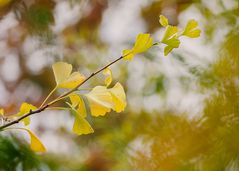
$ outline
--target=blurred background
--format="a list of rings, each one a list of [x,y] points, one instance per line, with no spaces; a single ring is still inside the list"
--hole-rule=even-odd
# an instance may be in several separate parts
[[[163,30],[158,23],[159,15],[164,14],[172,25],[184,26],[189,19],[196,19],[202,32],[200,38],[196,39],[183,38],[179,49],[175,49],[168,57],[163,57],[163,47],[154,47],[144,54],[136,56],[132,62],[122,61],[112,67],[114,82],[120,81],[126,90],[128,106],[123,113],[109,113],[105,117],[91,118],[90,122],[96,132],[89,135],[77,136],[70,132],[74,118],[68,113],[61,111],[46,111],[31,118],[31,128],[40,138],[49,151],[44,154],[34,154],[28,147],[28,137],[17,132],[13,134],[0,132],[0,171],[26,170],[95,171],[125,171],[129,170],[146,171],[185,171],[189,170],[216,171],[222,170],[231,171],[239,171],[239,55],[238,51],[239,43],[239,0],[65,0],[1,0],[0,5],[0,106],[9,115],[17,112],[21,103],[26,102],[39,105],[55,85],[54,78],[51,66],[55,61],[65,61],[72,64],[75,70],[79,70],[83,75],[88,75],[93,71],[120,56],[122,50],[132,46],[138,33],[150,32],[156,41],[160,40]],[[91,87],[104,84],[100,75],[90,81],[85,87]]]

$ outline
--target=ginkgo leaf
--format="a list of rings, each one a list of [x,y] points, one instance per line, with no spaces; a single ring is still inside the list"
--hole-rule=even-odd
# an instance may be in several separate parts
[[[29,133],[30,139],[30,146],[33,151],[38,152],[46,152],[46,149],[42,143],[39,139],[30,129],[26,128],[13,128],[16,129],[27,131],[28,135]]]
[[[184,35],[189,37],[192,38],[196,38],[200,36],[201,32],[201,30],[198,29],[194,30]]]
[[[175,36],[178,31],[178,28],[175,26],[168,25],[164,34],[164,36],[162,40],[163,43],[167,40]]]
[[[182,34],[183,35],[191,38],[195,38],[200,36],[201,30],[197,28],[198,25],[197,20],[196,22],[193,18],[192,20],[189,20]]]
[[[57,84],[58,85],[64,81],[70,76],[72,69],[72,65],[64,62],[58,62],[54,64],[53,63],[52,67],[55,78],[55,80]]]
[[[168,45],[169,46],[174,48],[178,48],[180,44],[180,43],[179,39],[175,36],[176,37],[173,37],[164,41],[163,43]]]
[[[80,97],[76,94],[71,94],[69,97],[71,102],[71,107],[72,105],[75,109],[78,105],[80,100]]]
[[[151,38],[150,34],[139,34],[136,39],[136,41],[133,49],[135,54],[141,53],[147,51],[153,44],[153,38]]]
[[[178,48],[180,44],[180,40],[179,40],[177,35],[178,33],[178,28],[175,26],[168,25],[165,32],[164,36],[161,42],[167,45],[164,49],[164,55],[167,56],[174,48]]]
[[[75,72],[71,74],[68,79],[67,79],[60,84],[59,85],[58,87],[61,88],[66,88],[70,89],[74,88],[82,82],[84,81],[85,77],[78,72]]]
[[[168,20],[165,16],[161,15],[159,17],[159,23],[164,27],[166,27],[168,24]]]
[[[91,126],[86,119],[85,119],[79,115],[76,114],[75,117],[75,119],[72,130],[75,134],[80,135],[85,134],[89,134],[94,132],[93,128]]]
[[[55,78],[56,83],[58,88],[67,88],[71,89],[74,88],[82,82],[84,81],[85,77],[78,72],[71,73],[72,71],[72,65],[64,62],[58,62],[52,65],[53,71]]]
[[[111,93],[114,106],[113,109],[117,112],[121,112],[125,109],[126,105],[126,97],[125,92],[123,86],[119,83],[117,82],[113,88],[109,89],[110,93]]]
[[[192,19],[193,20],[189,20],[185,28],[185,31],[190,31],[194,29],[198,26],[198,22],[196,20]]]
[[[91,126],[85,118],[85,116],[84,118],[80,112],[79,114],[79,111],[75,109],[72,105],[68,104],[70,106],[71,110],[71,111],[75,116],[75,118],[72,130],[75,134],[80,135],[85,134],[89,134],[94,132],[93,128]],[[74,97],[71,98],[78,101],[78,98],[76,96]],[[76,102],[75,100],[74,103]]]
[[[24,116],[23,115],[28,113],[32,110],[36,110],[38,108],[30,104],[23,102],[25,103],[21,103],[23,104],[21,105],[19,113],[16,115],[20,116]],[[27,117],[22,120],[24,123],[24,125],[29,125],[30,123],[30,117],[29,116]]]
[[[164,55],[166,56],[175,48],[171,46],[170,46],[166,46],[164,49]]]
[[[92,117],[93,116],[102,116],[106,114],[108,112],[110,112],[113,107],[113,102],[112,97],[110,93],[107,89],[106,87],[102,86],[96,86],[92,91],[85,95],[87,97],[89,104]]]
[[[112,72],[110,68],[108,66],[103,72],[103,74],[107,77],[105,79],[105,83],[107,87],[111,84],[112,80]]]
[[[168,25],[168,21],[167,18],[162,15],[160,15],[160,19],[159,20],[160,24],[167,28],[166,29],[166,30],[163,37],[161,41],[161,43],[168,45],[164,47],[164,55],[167,56],[174,48],[178,48],[180,44],[179,36],[187,36],[193,38],[200,36],[200,30],[196,28],[198,25],[198,23],[194,20],[190,20],[187,24],[185,28],[182,32],[179,32],[179,31],[178,27],[174,26]]]
[[[145,52],[146,51],[151,47],[152,47],[153,43],[153,38],[149,35],[151,34],[144,34],[140,33],[142,34],[138,34],[138,36],[137,36],[135,44],[133,48],[129,50],[124,50],[123,53],[124,59],[128,60],[132,60],[134,56],[134,55]]]
[[[85,118],[87,115],[87,113],[84,101],[83,100],[79,95],[75,94],[71,94],[69,97],[72,105],[83,118]]]
[[[128,50],[123,50],[123,56],[125,60],[132,60],[133,59],[135,55],[132,49],[126,49]]]

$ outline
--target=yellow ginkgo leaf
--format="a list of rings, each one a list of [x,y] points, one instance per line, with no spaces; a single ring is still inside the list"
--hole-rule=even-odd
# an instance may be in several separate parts
[[[147,51],[153,44],[153,38],[151,38],[150,34],[139,34],[136,39],[136,41],[133,49],[135,54],[141,53]]]
[[[64,62],[58,62],[52,65],[53,71],[55,78],[56,83],[58,88],[70,88],[68,89],[74,88],[82,82],[84,81],[85,77],[78,72],[71,73],[72,71],[72,65]]]
[[[151,34],[138,34],[138,36],[137,36],[135,44],[133,48],[128,50],[124,50],[123,53],[124,59],[128,60],[132,60],[135,55],[141,53],[145,52],[146,51],[151,47],[152,47],[153,43],[153,38],[149,35]]]
[[[0,0],[0,8],[2,8],[8,5],[12,0]]]
[[[102,86],[96,86],[92,91],[87,94],[86,93],[87,100],[88,98],[91,114],[93,116],[102,116],[106,114],[108,112],[110,112],[113,107],[113,101],[112,97],[110,93],[107,89],[106,87]]]
[[[123,87],[120,83],[116,83],[114,87],[109,89],[110,92],[112,96],[112,98],[114,105],[113,109],[117,112],[122,112],[125,108],[127,103],[126,102],[126,97],[125,92]]]
[[[81,116],[83,115],[78,111],[80,110],[76,110],[75,107],[72,106],[74,105],[68,104],[70,106],[71,110],[71,112],[75,115],[75,119],[72,130],[75,134],[80,135],[85,134],[89,134],[94,132],[93,128],[91,126],[85,118],[85,116]],[[75,94],[76,95],[72,95],[70,98],[73,102],[73,104],[77,104],[79,101],[80,100],[81,102],[81,98]]]
[[[33,151],[38,152],[45,152],[46,150],[46,149],[42,143],[39,139],[30,129],[26,128],[13,128],[16,129],[27,131],[30,137],[30,146]]]
[[[166,27],[168,24],[168,20],[165,16],[161,15],[159,17],[159,23],[164,27]]]
[[[189,20],[182,34],[183,35],[191,38],[195,38],[200,36],[201,30],[197,28],[198,24],[196,20],[192,19],[193,20]]]
[[[123,56],[125,60],[132,60],[134,58],[135,54],[132,49],[126,49],[128,50],[123,50]]]
[[[75,72],[71,74],[68,79],[67,79],[57,86],[60,88],[67,88],[69,89],[74,88],[82,82],[84,81],[85,77],[78,72]]]
[[[94,132],[93,128],[91,126],[86,119],[85,119],[79,115],[76,114],[75,119],[72,130],[75,134],[80,135],[85,134],[89,134]]]
[[[53,63],[52,67],[55,78],[55,80],[57,84],[58,85],[64,81],[70,76],[72,69],[72,65],[64,62],[58,62],[54,64]]]
[[[23,104],[21,105],[19,113],[16,115],[20,116],[24,116],[23,115],[28,113],[32,110],[36,110],[38,108],[30,104],[23,102],[25,103],[21,103]],[[30,117],[27,117],[22,120],[24,123],[24,125],[29,125],[30,123]]]
[[[71,94],[69,97],[71,102],[71,106],[75,108],[78,106],[80,99],[79,95],[75,94]]]
[[[112,80],[112,73],[111,69],[107,67],[103,72],[103,74],[107,77],[105,79],[105,83],[107,87],[111,84]]]
[[[72,107],[74,107],[80,115],[84,118],[88,115],[87,114],[85,104],[83,100],[79,95],[75,94],[71,94],[69,97],[72,105]]]

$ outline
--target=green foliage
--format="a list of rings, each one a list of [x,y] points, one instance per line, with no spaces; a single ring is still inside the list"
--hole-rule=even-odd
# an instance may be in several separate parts
[[[51,10],[47,7],[46,6],[37,4],[38,5],[32,5],[27,11],[25,15],[26,15],[26,21],[27,23],[29,28],[33,31],[37,33],[45,32],[49,30],[49,27],[54,21],[53,15]]]
[[[22,171],[39,170],[39,163],[38,158],[29,148],[26,144],[21,143],[21,141],[15,137],[8,137],[0,136],[0,170],[3,171],[10,171],[17,170]]]

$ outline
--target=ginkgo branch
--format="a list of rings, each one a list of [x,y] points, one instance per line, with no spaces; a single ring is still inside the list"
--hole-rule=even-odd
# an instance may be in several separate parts
[[[17,118],[10,120],[6,116],[3,109],[0,109],[0,118],[2,122],[0,127],[0,131],[11,129],[18,129],[27,131],[31,139],[31,148],[37,152],[45,152],[46,150],[44,146],[36,136],[27,128],[8,128],[11,126],[23,121],[25,126],[30,125],[30,116],[41,112],[45,110],[59,109],[62,110],[69,109],[75,117],[75,119],[72,130],[75,134],[79,135],[93,133],[94,131],[86,118],[88,113],[95,117],[103,116],[112,110],[118,113],[124,111],[127,104],[125,92],[123,87],[118,81],[113,87],[109,87],[112,81],[112,72],[109,67],[115,63],[122,59],[127,60],[132,60],[137,55],[145,52],[152,47],[162,44],[166,45],[164,49],[164,55],[166,56],[174,49],[179,47],[180,43],[180,36],[186,36],[192,38],[200,37],[201,30],[197,28],[198,24],[195,20],[190,20],[182,31],[178,27],[170,25],[167,18],[160,14],[159,23],[165,28],[165,32],[161,40],[157,42],[155,42],[149,33],[141,33],[137,35],[133,48],[123,50],[121,56],[108,64],[92,73],[87,78],[79,72],[72,72],[72,65],[65,62],[57,62],[52,65],[52,69],[55,77],[56,86],[46,97],[38,108],[25,102],[21,106],[19,112],[15,115]],[[85,94],[82,96],[76,93],[82,85],[102,71],[105,78],[105,86],[95,86],[90,92]],[[70,108],[58,107],[54,107],[53,105],[61,100],[64,100],[69,97],[70,103],[66,102]],[[68,91],[64,92],[60,95],[51,101],[49,99],[58,88],[68,89]]]
[[[1,131],[5,128],[9,127],[18,123],[23,120],[23,119],[35,114],[40,113],[57,102],[65,98],[69,95],[75,91],[81,86],[93,77],[107,68],[117,62],[124,58],[124,56],[120,56],[120,57],[111,62],[103,67],[92,73],[82,82],[76,86],[76,87],[65,93],[61,95],[54,100],[44,105],[44,103],[48,100],[49,96],[54,92],[52,91],[44,101],[40,107],[36,110],[31,110],[27,113],[20,117],[0,127],[0,131]]]
[[[118,61],[122,59],[123,59],[124,56],[120,56],[120,57],[113,61],[107,65],[92,73],[91,74],[91,75],[87,77],[84,81],[79,84],[74,88],[64,94],[63,94],[57,98],[55,98],[57,99],[53,101],[48,104],[51,105],[62,99],[66,97],[75,91],[86,82],[93,77],[107,68]]]
[[[4,130],[3,129],[15,124],[19,123],[20,121],[29,116],[37,113],[41,113],[43,111],[50,106],[47,104],[42,107],[38,109],[33,111],[31,109],[29,112],[15,120],[12,121],[0,127],[0,131]]]

